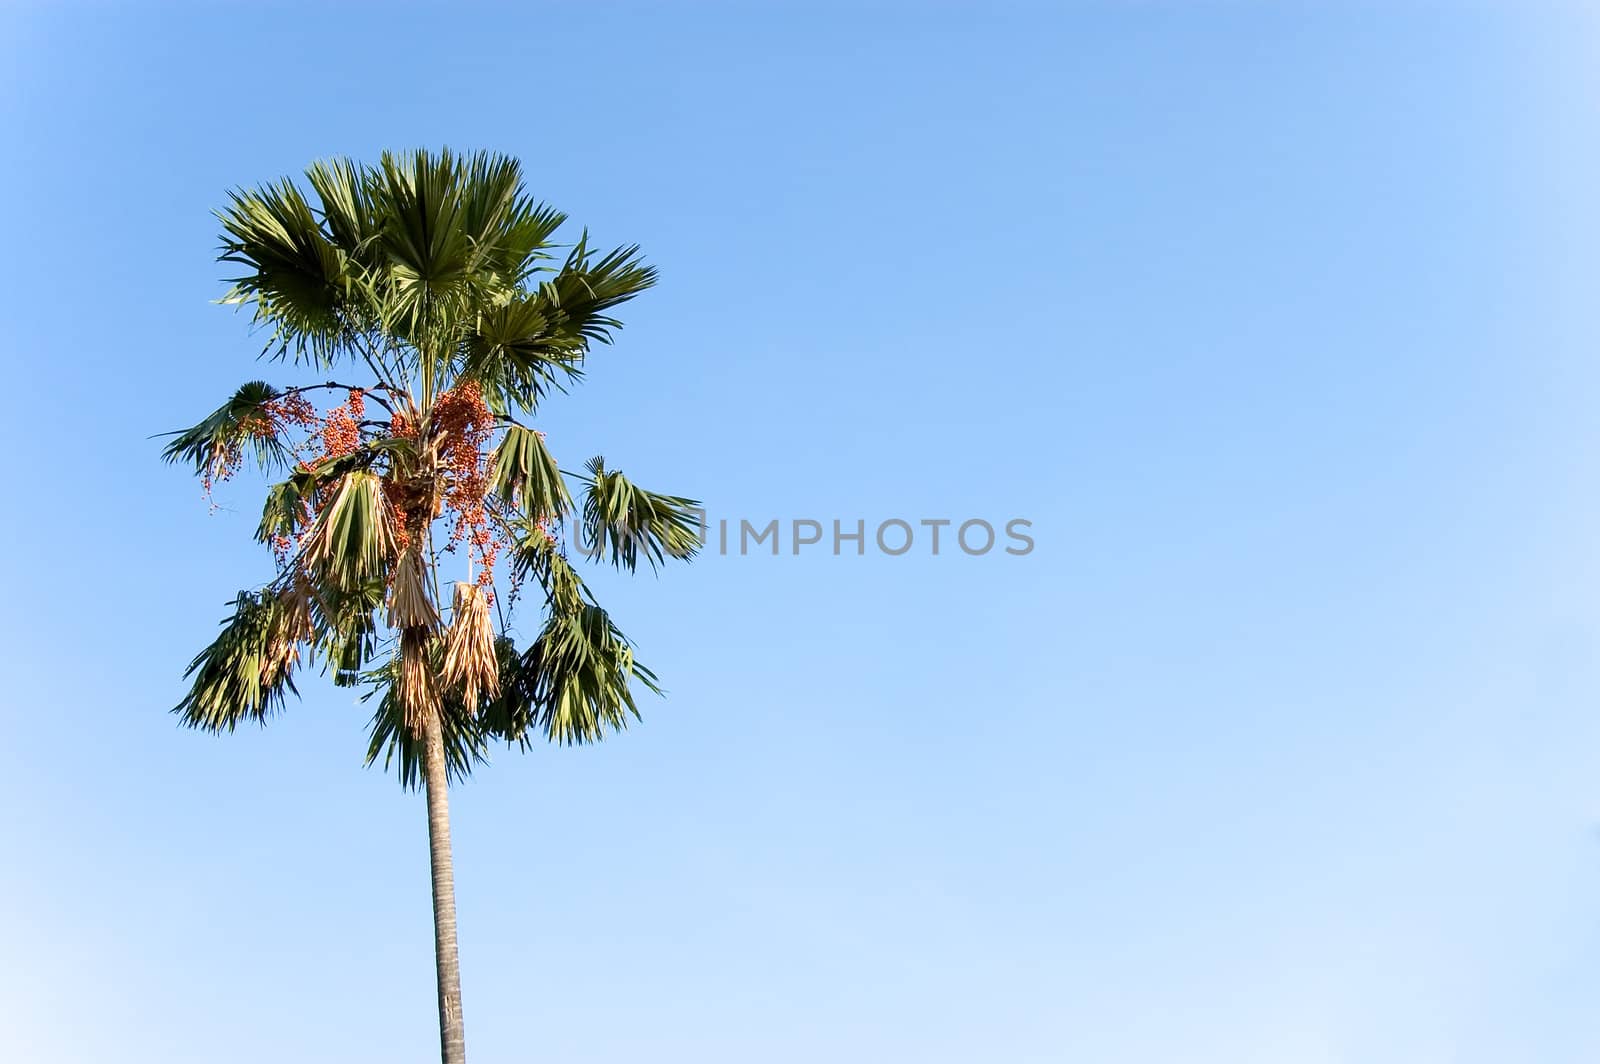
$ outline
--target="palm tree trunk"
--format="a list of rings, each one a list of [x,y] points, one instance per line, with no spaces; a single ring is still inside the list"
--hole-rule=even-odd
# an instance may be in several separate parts
[[[459,964],[447,790],[447,778],[442,732],[437,712],[427,714],[424,726],[424,762],[430,851],[439,1015],[442,1064],[465,1064],[464,1031],[461,1004]]]

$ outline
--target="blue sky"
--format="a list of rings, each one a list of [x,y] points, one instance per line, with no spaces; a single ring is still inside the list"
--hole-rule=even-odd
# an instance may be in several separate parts
[[[0,760],[11,962],[0,967],[0,1056],[34,1063],[427,1060],[436,1054],[423,805],[361,759],[366,712],[318,682],[271,728],[214,739],[175,727],[181,672],[236,590],[266,578],[249,479],[227,488],[215,515],[148,436],[195,420],[258,368],[245,320],[221,308],[213,210],[229,187],[296,172],[317,157],[441,143],[520,155],[535,190],[608,243],[641,242],[664,278],[542,426],[569,463],[598,452],[648,486],[704,498],[714,519],[1031,519],[1031,555],[717,556],[635,582],[599,577],[606,600],[671,690],[636,729],[597,748],[501,755],[453,798],[468,1044],[474,1061],[811,1061],[1580,1062],[1600,1056],[1600,723],[1597,398],[1600,130],[1595,17],[1572,5],[1145,3],[1025,7],[619,6],[9,6],[1,16],[7,255],[0,258],[10,519],[0,524],[8,669]]]

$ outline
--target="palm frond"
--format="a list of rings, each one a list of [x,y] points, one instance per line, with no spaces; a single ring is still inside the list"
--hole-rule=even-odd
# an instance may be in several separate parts
[[[530,197],[520,196],[505,221],[502,238],[496,248],[494,261],[498,269],[510,280],[520,286],[536,272],[547,268],[541,264],[552,259],[547,249],[552,247],[551,239],[568,218],[565,214],[545,204],[534,202]]]
[[[385,577],[396,550],[393,522],[380,479],[371,472],[356,470],[344,474],[331,489],[331,497],[316,517],[303,548],[304,565],[320,585],[340,589],[359,587]]]
[[[280,537],[294,539],[303,529],[312,499],[306,492],[306,477],[292,476],[286,481],[272,485],[268,489],[256,535],[257,541],[269,544]]]
[[[502,283],[515,283],[516,252],[507,244],[508,233],[515,219],[526,210],[526,196],[523,190],[523,176],[520,162],[509,156],[479,151],[463,158],[457,190],[461,205],[460,225],[474,252],[474,268],[501,275]]]
[[[537,296],[517,294],[482,311],[462,344],[458,374],[481,382],[486,399],[497,413],[510,413],[519,409],[532,412],[551,391],[562,391],[583,377],[582,364],[588,341],[563,329],[559,315],[552,317],[548,303]]]
[[[408,628],[401,633],[399,644],[400,673],[395,686],[406,728],[419,736],[428,716],[439,711],[443,700],[438,681],[437,642],[425,628]]]
[[[596,260],[588,248],[586,235],[568,256],[562,268],[529,292],[516,292],[479,313],[474,327],[461,346],[459,372],[480,381],[497,412],[508,413],[516,409],[532,411],[552,390],[561,391],[582,377],[582,362],[592,343],[609,343],[621,322],[605,312],[654,285],[657,271],[643,263],[636,246],[618,249]]]
[[[439,615],[428,590],[426,570],[420,546],[414,543],[402,553],[396,565],[389,602],[388,622],[391,627],[402,630],[417,628],[432,630],[439,624]]]
[[[501,441],[490,456],[490,490],[505,502],[531,518],[555,518],[571,509],[572,501],[556,461],[546,447],[542,433],[516,424],[507,428]]]
[[[454,587],[451,624],[444,634],[444,654],[441,672],[442,684],[448,689],[459,689],[469,710],[476,712],[480,704],[480,693],[496,698],[499,692],[494,630],[489,617],[488,599],[482,588],[474,584],[458,582]]]
[[[316,590],[312,597],[313,625],[316,635],[316,650],[324,656],[324,669],[331,677],[335,686],[348,687],[357,685],[377,649],[378,626],[376,612],[383,604],[386,588],[381,578],[357,586],[338,588],[326,586]]]
[[[272,427],[266,406],[283,393],[265,381],[252,381],[244,384],[221,406],[193,427],[170,434],[175,438],[163,449],[162,458],[169,463],[184,462],[194,465],[197,474],[218,477],[224,473],[229,462],[236,456],[249,452],[263,468],[287,465],[293,456],[289,448],[270,431]]]
[[[244,266],[248,272],[234,279],[223,303],[251,307],[255,322],[271,330],[266,355],[289,356],[323,367],[333,364],[348,329],[345,311],[359,278],[351,269],[347,252],[334,244],[301,190],[286,177],[279,182],[230,193],[230,206],[217,213],[224,232],[219,260]]]
[[[366,443],[349,454],[318,459],[309,464],[297,464],[285,481],[269,486],[256,536],[258,542],[267,543],[280,536],[293,538],[302,532],[319,499],[340,490],[346,476],[352,473],[366,473],[373,468],[378,458],[386,456],[391,462],[414,451],[414,443],[408,439],[385,438]]]
[[[653,693],[662,694],[655,674],[635,659],[632,647],[601,606],[586,601],[570,611],[552,611],[540,635],[501,677],[501,696],[484,707],[484,724],[495,737],[526,746],[533,731],[542,731],[549,741],[570,745],[600,741],[608,731],[625,730],[629,718],[640,716],[631,686],[635,680]]]
[[[241,721],[254,720],[260,723],[284,707],[286,693],[297,693],[292,674],[299,661],[300,645],[310,634],[305,627],[304,607],[293,589],[270,589],[260,592],[241,591],[234,601],[234,614],[223,621],[217,638],[194,658],[183,677],[193,679],[191,690],[173,710],[186,726],[214,732],[233,731]]]
[[[658,278],[658,271],[644,262],[638,245],[619,247],[597,258],[588,245],[586,230],[558,273],[540,284],[537,295],[554,334],[570,338],[580,338],[585,342],[612,343],[614,329],[622,328],[622,322],[605,313],[653,287]]]
[[[372,256],[371,250],[378,233],[371,192],[371,179],[368,170],[343,157],[316,162],[306,170],[306,179],[318,197],[323,228],[334,245],[366,273],[381,263]]]
[[[439,622],[437,610],[429,594],[420,546],[414,543],[401,554],[390,593],[388,623],[400,632],[398,666],[395,687],[406,725],[414,730],[419,730],[429,714],[437,712],[444,695],[439,680],[438,640],[434,636]]]
[[[582,511],[582,524],[585,552],[598,560],[608,555],[612,565],[634,571],[642,554],[654,570],[668,557],[687,560],[699,550],[701,529],[696,500],[653,493],[634,485],[620,471],[606,470],[603,457],[594,457],[586,466],[589,473]]]
[[[478,251],[464,224],[463,184],[467,172],[462,160],[447,149],[436,154],[421,150],[408,153],[384,152],[372,178],[371,195],[378,226],[377,246],[386,260],[385,295],[386,324],[416,340],[435,329],[439,322],[470,306]]]
[[[587,589],[581,577],[565,556],[556,540],[531,520],[521,519],[514,523],[515,538],[512,548],[514,574],[519,580],[531,576],[538,582],[545,595],[546,605],[554,611],[570,612],[578,608],[587,594]]]

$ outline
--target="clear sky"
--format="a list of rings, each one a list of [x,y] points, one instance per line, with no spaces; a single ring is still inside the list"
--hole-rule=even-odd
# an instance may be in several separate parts
[[[629,733],[593,749],[503,753],[453,798],[468,1048],[475,1062],[1126,1062],[1490,1064],[1600,1060],[1600,504],[1600,136],[1600,20],[1558,4],[1150,3],[1036,7],[197,5],[10,5],[0,17],[6,255],[0,256],[6,478],[1,902],[9,918],[0,982],[0,1057],[29,1064],[428,1061],[437,1055],[423,806],[379,771],[361,769],[367,711],[315,679],[275,725],[218,739],[180,730],[167,711],[232,594],[267,577],[250,478],[224,489],[218,514],[148,436],[193,422],[261,368],[243,318],[221,308],[214,210],[228,187],[295,173],[315,158],[418,145],[500,149],[524,160],[532,187],[608,243],[641,242],[663,275],[578,392],[547,407],[542,426],[570,464],[597,452],[647,486],[705,499],[713,519],[1032,520],[1033,553],[853,555],[708,556],[654,579],[599,579],[606,600],[671,691]]]

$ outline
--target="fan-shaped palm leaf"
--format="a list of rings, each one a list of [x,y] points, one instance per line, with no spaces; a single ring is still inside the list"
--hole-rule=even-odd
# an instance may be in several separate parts
[[[321,585],[342,588],[358,587],[384,578],[395,552],[393,524],[380,479],[372,473],[358,470],[347,473],[333,486],[331,498],[318,514],[303,549],[304,564]]]
[[[466,337],[461,346],[459,374],[480,381],[491,406],[499,414],[518,409],[532,411],[551,390],[560,391],[582,377],[581,363],[587,350],[587,340],[566,328],[564,318],[556,314],[557,321],[552,323],[548,301],[536,296],[513,295],[504,302],[486,309],[478,316],[474,330]]]
[[[490,458],[490,490],[507,503],[531,518],[555,518],[571,509],[572,501],[556,461],[546,447],[543,434],[519,425],[510,425]]]
[[[350,301],[356,277],[349,268],[348,254],[329,239],[309,201],[292,181],[285,179],[250,191],[231,192],[229,207],[218,213],[225,233],[220,260],[245,266],[249,272],[232,279],[232,287],[223,299],[224,303],[251,307],[256,322],[272,330],[266,354],[287,355],[322,366],[333,364],[347,331],[347,318],[341,313]]]
[[[219,408],[193,427],[170,434],[175,437],[163,451],[163,459],[170,463],[185,462],[194,465],[197,474],[220,476],[232,456],[250,452],[263,468],[287,465],[293,456],[287,447],[270,430],[272,426],[267,413],[267,405],[283,393],[265,381],[252,381],[244,384]]]
[[[588,236],[586,231],[570,252],[561,270],[540,285],[537,294],[553,337],[611,344],[613,330],[621,328],[622,323],[604,312],[632,299],[655,284],[658,278],[657,269],[644,263],[637,245],[617,248],[597,258],[588,245]]]
[[[193,679],[191,690],[173,710],[187,726],[215,732],[234,730],[241,721],[254,720],[264,724],[267,717],[284,708],[286,693],[297,693],[292,674],[299,660],[299,643],[310,634],[304,629],[303,603],[297,601],[291,589],[269,589],[258,593],[241,591],[234,602],[234,613],[221,623],[222,631],[191,663],[183,676]]]
[[[625,729],[629,717],[639,716],[631,685],[635,679],[653,693],[661,694],[655,674],[635,660],[632,647],[601,606],[585,601],[569,612],[552,612],[539,636],[502,679],[502,695],[484,710],[485,725],[500,739],[526,745],[532,730],[542,731],[550,741],[570,745],[598,741],[609,731]]]
[[[372,201],[372,181],[368,171],[347,159],[337,158],[315,163],[305,171],[307,180],[318,197],[322,228],[331,242],[345,254],[358,276],[370,276],[382,268],[381,258],[375,256],[373,246],[378,234],[377,220]]]
[[[641,555],[656,569],[667,557],[688,560],[699,550],[701,528],[697,500],[656,494],[636,486],[619,471],[608,471],[601,456],[587,463],[589,474],[582,513],[585,552],[598,559],[608,556],[612,565],[634,571]]]

